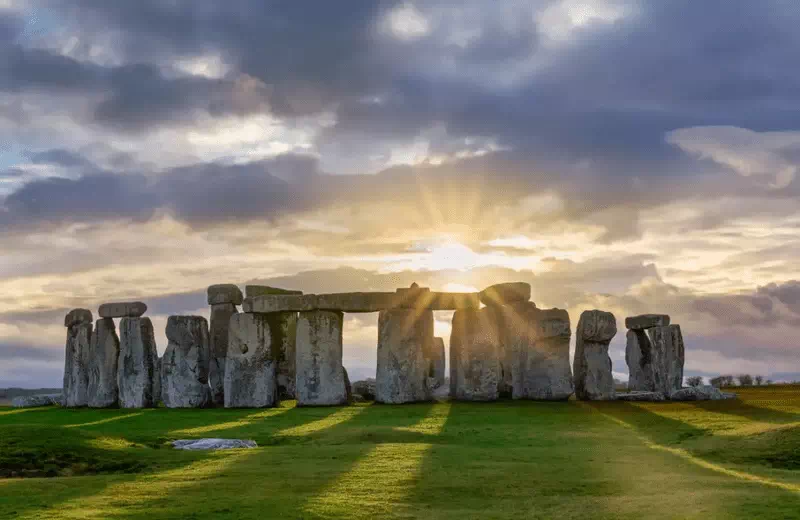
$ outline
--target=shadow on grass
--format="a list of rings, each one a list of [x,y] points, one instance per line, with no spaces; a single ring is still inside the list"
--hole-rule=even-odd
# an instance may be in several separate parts
[[[778,424],[784,424],[800,422],[800,414],[785,412],[770,408],[755,406],[739,399],[734,400],[712,401],[697,401],[690,403],[695,407],[712,412],[730,415],[738,416],[751,421]]]

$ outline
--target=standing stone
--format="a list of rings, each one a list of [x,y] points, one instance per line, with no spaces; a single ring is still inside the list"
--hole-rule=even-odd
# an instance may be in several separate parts
[[[224,392],[227,354],[229,349],[229,326],[232,316],[237,314],[236,304],[231,303],[211,304],[210,321],[210,354],[209,381],[213,404],[220,406],[224,405]]]
[[[205,318],[200,316],[169,316],[166,328],[168,344],[160,363],[161,389],[161,398],[167,408],[202,408],[208,406],[211,401],[210,389],[208,385],[209,357],[209,339],[208,324]]]
[[[227,303],[231,303],[235,305],[241,305],[243,302],[243,295],[240,289],[234,284],[216,284],[208,287],[207,292],[207,304],[212,305]]]
[[[471,309],[456,310],[453,317],[450,347],[451,398],[459,400],[476,401],[493,401],[499,397],[499,385],[501,376],[499,354],[500,350],[498,324],[493,309],[487,307],[479,310]]]
[[[68,313],[64,321],[67,326],[67,336],[65,350],[65,363],[63,383],[64,407],[76,407],[87,406],[89,401],[88,386],[89,380],[88,359],[91,347],[92,327],[92,313],[85,309],[76,309]]]
[[[101,408],[113,407],[117,405],[119,396],[117,378],[120,344],[113,318],[102,318],[97,320],[92,337],[90,353],[88,360],[89,377],[88,382],[88,407]]]
[[[162,402],[162,392],[161,373],[161,369],[163,357],[156,359],[153,395],[153,406],[156,407]]]
[[[267,318],[270,327],[274,359],[277,364],[277,383],[280,399],[296,399],[296,360],[297,312],[278,312],[263,315]]]
[[[277,362],[275,358],[277,351],[268,317],[264,314],[236,314],[231,317],[229,336],[229,344],[224,383],[225,408],[259,408],[276,406],[279,401],[277,381]]]
[[[121,408],[146,408],[155,406],[155,380],[158,375],[156,371],[158,357],[152,322],[146,317],[139,318],[123,318],[120,322],[119,330],[120,338],[120,355],[118,365],[117,380],[119,391],[119,403]]]
[[[342,358],[343,312],[318,310],[299,313],[297,328],[296,359],[296,390],[298,406],[329,405],[339,405],[347,403],[347,395]]]
[[[531,302],[522,302],[516,304],[503,306],[501,323],[505,353],[504,357],[506,370],[510,375],[511,394],[513,399],[552,400],[567,400],[573,392],[573,380],[569,356],[569,347],[571,332],[569,314],[563,309],[539,309]]]
[[[429,377],[433,378],[435,383],[434,387],[437,388],[442,386],[445,382],[446,356],[443,338],[439,337],[435,337],[433,343],[430,353],[429,360]]]
[[[626,359],[629,369],[629,380],[628,387],[630,391],[660,392],[668,397],[682,386],[685,349],[680,326],[675,325],[653,327],[645,330],[630,330],[627,334]]]
[[[616,319],[612,313],[596,310],[582,312],[576,332],[576,347],[574,361],[574,376],[576,397],[581,400],[615,400],[615,392],[611,360],[608,354],[609,344],[617,332]]]
[[[433,349],[433,311],[398,308],[379,312],[376,384],[376,402],[394,404],[415,402],[429,400],[430,396],[427,386],[427,379],[429,372],[429,359],[425,356]]]

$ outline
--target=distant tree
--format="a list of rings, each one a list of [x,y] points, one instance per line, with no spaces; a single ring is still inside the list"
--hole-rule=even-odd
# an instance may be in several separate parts
[[[723,386],[724,386],[724,376],[719,376],[717,377],[711,378],[709,382],[712,386],[719,388]]]
[[[725,375],[724,378],[725,379],[724,386],[733,386],[734,384],[734,377],[731,375]]]
[[[769,379],[767,379],[765,383],[767,385],[771,385],[773,384],[773,380]]]
[[[686,379],[686,382],[688,386],[693,387],[697,387],[702,385],[703,384],[703,380],[702,376],[691,376]]]
[[[761,386],[764,380],[764,377],[760,375],[756,375],[754,378],[756,386],[757,385]]]
[[[751,375],[747,374],[741,374],[737,376],[737,378],[740,386],[752,386],[753,384],[753,378]]]

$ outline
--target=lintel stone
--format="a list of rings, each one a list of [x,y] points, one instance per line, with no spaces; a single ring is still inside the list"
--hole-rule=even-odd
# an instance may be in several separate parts
[[[237,285],[233,284],[216,284],[208,287],[207,292],[207,301],[209,305],[232,303],[235,305],[241,305],[243,301],[243,296],[241,291]]]
[[[65,317],[64,323],[65,327],[70,327],[82,323],[93,323],[93,316],[91,311],[87,309],[77,308],[70,311]]]
[[[262,285],[245,285],[245,297],[248,298],[259,296],[272,295],[302,295],[303,291],[289,290]]]
[[[627,329],[636,330],[642,330],[657,327],[666,326],[670,325],[670,318],[668,315],[654,314],[645,314],[643,315],[635,316],[626,318],[625,323]]]
[[[134,302],[122,302],[106,303],[99,306],[98,313],[101,318],[133,318],[140,317],[147,311],[147,305],[142,302],[136,301]]]
[[[531,285],[523,282],[499,283],[488,287],[479,293],[479,300],[486,305],[498,305],[529,301],[531,297]]]

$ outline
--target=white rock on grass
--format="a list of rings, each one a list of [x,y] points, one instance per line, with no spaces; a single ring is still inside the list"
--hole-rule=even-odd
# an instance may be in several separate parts
[[[57,394],[49,394],[47,395],[41,395],[19,396],[13,398],[11,403],[12,407],[18,408],[41,407],[45,406],[58,405],[60,404],[61,396]]]
[[[653,402],[665,401],[666,399],[663,393],[659,392],[633,391],[629,392],[616,393],[616,399],[620,401],[630,401]]]
[[[258,448],[257,443],[252,440],[231,439],[211,438],[205,438],[203,439],[178,440],[172,441],[173,448],[184,450],[215,450],[238,449],[243,449]]]

